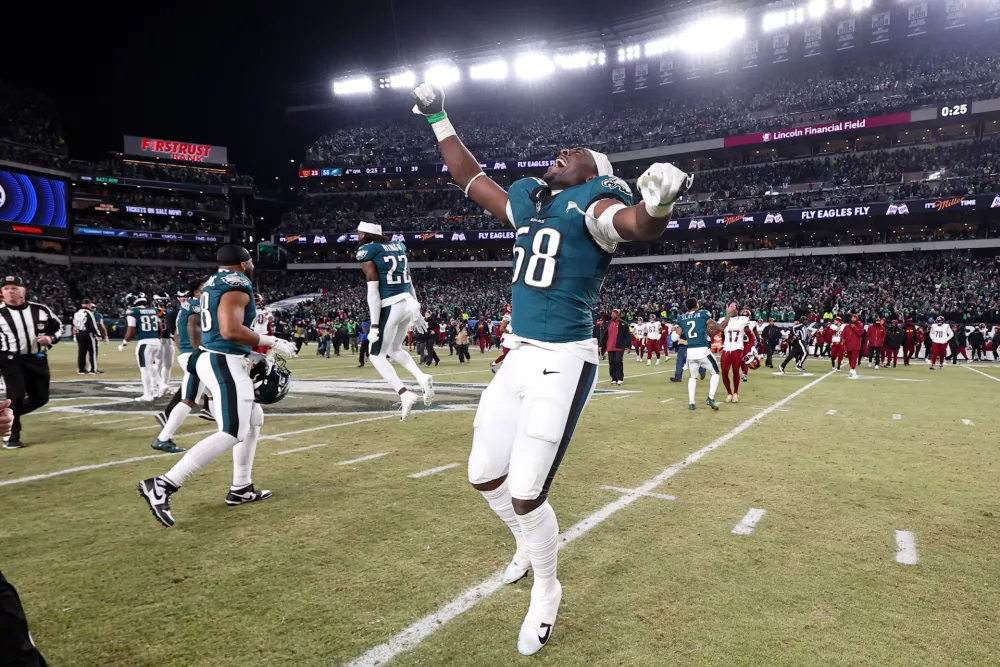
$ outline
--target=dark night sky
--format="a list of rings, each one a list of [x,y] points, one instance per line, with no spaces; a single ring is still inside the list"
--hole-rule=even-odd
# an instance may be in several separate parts
[[[34,2],[5,14],[0,53],[0,78],[49,94],[58,107],[72,156],[91,160],[121,148],[121,134],[134,134],[228,146],[231,161],[260,181],[290,175],[290,159],[299,159],[316,131],[304,129],[295,115],[290,123],[284,112],[287,84],[330,79],[336,73],[359,67],[376,68],[395,63],[396,48],[389,0],[366,0],[359,2],[223,2],[178,0],[174,2],[75,2],[69,10],[57,10],[52,3]],[[499,43],[582,25],[596,25],[609,6],[607,0],[513,0],[421,3],[414,0],[394,0],[400,52],[407,62],[453,49]],[[659,6],[649,0],[620,0],[614,4],[619,17]]]

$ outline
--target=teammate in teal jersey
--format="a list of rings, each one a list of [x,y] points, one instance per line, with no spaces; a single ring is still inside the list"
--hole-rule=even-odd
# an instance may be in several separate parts
[[[159,332],[161,324],[157,309],[148,306],[148,301],[144,293],[138,293],[126,315],[127,328],[123,341],[117,348],[122,352],[133,339],[137,339],[136,356],[144,394],[135,400],[146,402],[152,401],[160,395],[159,376],[160,345]]]
[[[736,304],[730,304],[727,308],[727,316],[720,322],[715,322],[708,311],[700,308],[696,299],[690,298],[684,303],[688,311],[678,317],[678,324],[687,340],[687,361],[689,373],[688,387],[689,401],[689,410],[695,410],[695,399],[697,380],[695,376],[707,370],[710,374],[709,389],[706,404],[714,410],[719,410],[714,398],[719,385],[718,365],[711,351],[711,342],[714,335],[725,329],[730,317],[736,314]]]
[[[252,278],[254,266],[249,252],[240,245],[230,244],[221,247],[217,254],[219,269],[204,282],[199,299],[201,339],[200,349],[193,353],[187,364],[197,376],[198,380],[215,399],[218,431],[197,443],[164,475],[139,481],[138,490],[159,522],[168,527],[174,524],[169,497],[178,490],[191,475],[228,450],[233,449],[233,483],[225,499],[226,505],[239,505],[270,498],[271,491],[254,489],[251,476],[256,446],[263,420],[262,408],[255,401],[254,381],[250,377],[247,360],[252,345],[267,345],[284,355],[295,357],[295,346],[288,341],[256,333],[250,328],[255,312]]]
[[[405,243],[391,242],[383,235],[381,225],[362,221],[358,226],[360,245],[356,255],[367,282],[367,297],[371,320],[371,328],[369,333],[370,361],[382,377],[400,396],[401,408],[400,418],[405,421],[417,400],[416,394],[406,388],[386,356],[410,372],[421,386],[425,405],[431,405],[434,395],[433,378],[419,369],[415,361],[402,347],[409,326],[419,333],[426,333],[427,327],[411,282]]]
[[[151,445],[153,449],[173,453],[185,452],[184,448],[177,446],[172,439],[180,426],[204,394],[204,388],[196,373],[189,372],[187,365],[192,355],[201,346],[201,309],[199,300],[204,279],[199,279],[190,285],[189,290],[178,293],[179,304],[174,327],[174,339],[180,351],[178,362],[184,373],[180,389],[176,392],[164,413],[161,421],[162,429]]]
[[[563,593],[557,577],[558,522],[547,497],[553,479],[566,451],[580,415],[596,384],[598,344],[592,336],[594,311],[601,286],[618,243],[632,240],[651,241],[663,235],[676,198],[691,185],[692,178],[670,164],[653,164],[637,181],[644,201],[634,206],[630,187],[615,176],[607,156],[584,148],[563,149],[542,179],[519,179],[506,192],[482,172],[480,165],[460,141],[446,114],[444,90],[426,83],[414,89],[415,112],[424,115],[431,124],[450,174],[468,197],[516,230],[512,282],[512,332],[504,339],[511,352],[482,395],[474,422],[473,442],[469,460],[469,480],[513,533],[518,550],[501,578],[508,584],[526,575],[529,563],[534,573],[530,605],[518,636],[518,650],[527,656],[536,652],[549,640]]]

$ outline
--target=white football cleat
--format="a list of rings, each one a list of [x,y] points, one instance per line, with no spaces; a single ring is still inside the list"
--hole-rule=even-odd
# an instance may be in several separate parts
[[[557,580],[553,591],[546,595],[535,596],[535,586],[532,590],[531,603],[527,614],[520,629],[518,640],[518,652],[523,655],[532,655],[538,652],[550,639],[553,628],[561,601],[562,593],[561,585]]]
[[[660,365],[660,360],[661,359],[657,358],[655,365]]]
[[[651,360],[647,360],[647,366],[651,366],[652,365],[652,361]]]
[[[145,394],[141,396],[134,399],[137,402],[149,402],[153,401],[155,397],[151,395],[149,395]]]
[[[423,391],[423,399],[424,405],[428,406],[432,404],[435,395],[435,391],[433,383],[433,377],[427,374],[425,381],[419,384]]]
[[[512,584],[527,576],[530,566],[530,560],[526,552],[524,553],[519,549],[515,554],[511,562],[509,563],[501,577],[502,584]]]
[[[857,373],[855,369],[851,369],[849,373],[848,377],[853,379],[857,377]]]
[[[405,421],[409,415],[418,398],[414,392],[408,390],[400,395],[401,409],[400,420]]]

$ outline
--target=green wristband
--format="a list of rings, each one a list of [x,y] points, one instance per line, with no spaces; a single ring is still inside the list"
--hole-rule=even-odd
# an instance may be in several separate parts
[[[443,111],[429,116],[428,115],[427,119],[429,123],[433,124],[440,121],[445,119],[447,116],[446,112]]]

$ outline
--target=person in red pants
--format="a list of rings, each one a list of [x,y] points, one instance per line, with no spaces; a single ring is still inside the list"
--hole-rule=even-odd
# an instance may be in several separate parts
[[[496,374],[498,365],[503,362],[509,351],[509,348],[503,345],[503,337],[509,330],[511,318],[511,308],[509,305],[506,312],[497,328],[496,336],[501,342],[502,354],[490,364],[491,371]]]
[[[910,359],[914,356],[916,346],[918,342],[918,329],[914,324],[912,320],[908,318],[905,322],[903,329],[904,338],[903,343],[903,356],[904,366],[908,366]]]
[[[748,309],[744,309],[740,311],[740,316],[745,316],[748,321],[743,337],[743,358],[740,369],[741,379],[744,383],[748,381],[749,366],[747,360],[750,356],[751,352],[756,348],[759,338],[757,324],[752,319],[752,312]]]
[[[828,325],[825,335],[830,345],[830,352],[831,366],[833,370],[840,371],[845,354],[844,331],[845,327],[841,317],[837,316],[832,323]]]
[[[940,360],[939,368],[943,366],[946,359],[949,353],[949,342],[954,336],[954,332],[951,327],[947,324],[942,316],[938,316],[930,329],[931,351],[928,357],[928,362],[933,370],[935,361]]]
[[[851,314],[850,318],[850,322],[843,330],[842,334],[851,369],[849,375],[850,378],[856,378],[857,374],[856,370],[861,353],[863,339],[865,338],[865,334],[864,327],[858,319],[858,314]]]
[[[731,316],[723,332],[723,343],[721,357],[722,378],[727,392],[726,402],[739,403],[739,390],[744,357],[744,338],[747,336],[754,337],[750,328],[750,318],[749,311],[744,310],[739,316]],[[730,370],[732,374],[732,385],[730,381]]]
[[[897,320],[892,320],[886,331],[883,349],[883,368],[887,368],[891,365],[894,369],[896,367],[900,348],[904,340],[904,331],[899,325]]]

